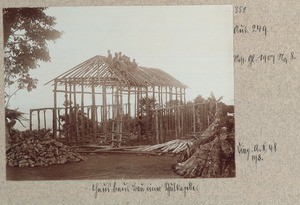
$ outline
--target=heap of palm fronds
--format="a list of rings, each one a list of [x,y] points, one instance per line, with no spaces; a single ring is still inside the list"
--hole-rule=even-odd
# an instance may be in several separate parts
[[[13,128],[15,126],[16,122],[19,122],[24,128],[25,126],[21,123],[28,120],[28,119],[24,117],[24,113],[21,112],[16,109],[10,109],[6,107],[5,110],[5,120],[6,142],[6,146],[9,146],[10,142],[16,140],[14,139],[15,133],[18,131]]]
[[[19,109],[10,109],[6,107],[5,110],[5,115],[6,125],[11,128],[14,126],[17,121],[21,123],[24,126],[22,123],[22,121],[28,121],[28,119],[24,117],[24,113],[23,113],[19,111],[17,110]]]
[[[213,95],[211,99],[212,103],[214,102],[216,109],[214,115],[214,120],[205,131],[204,133],[192,140],[192,146],[187,147],[180,157],[179,162],[174,168],[174,172],[179,175],[190,178],[193,177],[235,177],[234,149],[234,133],[229,132],[231,125],[227,122],[229,122],[228,117],[224,115],[218,104],[220,100],[216,100]]]

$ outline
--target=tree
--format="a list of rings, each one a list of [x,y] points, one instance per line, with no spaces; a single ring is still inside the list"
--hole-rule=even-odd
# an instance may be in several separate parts
[[[150,112],[150,116],[151,116],[152,110],[153,109],[157,108],[158,104],[156,103],[156,99],[152,97],[148,97],[148,100],[146,97],[142,97],[139,101],[141,112],[142,114],[147,115],[147,107]]]
[[[56,24],[56,17],[48,16],[44,11],[48,8],[3,8],[3,15],[4,49],[4,60],[5,70],[4,74],[5,80],[5,88],[6,88],[12,85],[16,85],[17,89],[12,95],[20,89],[26,89],[30,91],[35,88],[38,80],[34,78],[30,75],[30,70],[35,69],[39,66],[39,61],[50,62],[50,57],[47,45],[47,41],[54,41],[62,36],[63,33],[53,28]],[[11,97],[6,94],[6,98]]]
[[[204,103],[205,99],[200,95],[198,95],[194,100],[195,103]]]

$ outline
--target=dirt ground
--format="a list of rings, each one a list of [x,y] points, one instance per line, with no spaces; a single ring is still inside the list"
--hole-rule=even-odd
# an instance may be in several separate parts
[[[7,180],[63,180],[84,179],[82,180],[91,179],[149,179],[172,178],[179,178],[179,176],[173,173],[171,169],[171,165],[176,163],[177,157],[165,155],[161,156],[148,156],[142,155],[138,156],[134,154],[95,154],[91,155],[85,155],[89,160],[76,163],[70,163],[63,165],[55,165],[47,167],[36,167],[32,168],[28,167],[23,168],[15,167],[7,167],[6,172]]]

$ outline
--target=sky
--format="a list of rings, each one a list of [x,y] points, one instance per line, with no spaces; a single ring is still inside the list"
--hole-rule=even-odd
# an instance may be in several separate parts
[[[140,66],[159,68],[163,70],[188,86],[186,100],[192,100],[199,95],[207,98],[212,90],[217,97],[223,96],[223,102],[227,104],[234,104],[233,45],[233,22],[231,6],[146,6],[116,7],[53,7],[46,10],[47,14],[56,17],[57,24],[55,28],[63,32],[63,36],[54,43],[49,42],[48,46],[52,62],[40,62],[40,67],[32,71],[31,75],[39,79],[37,88],[29,93],[25,90],[18,92],[10,101],[10,108],[16,108],[25,113],[29,113],[29,109],[34,108],[53,107],[53,88],[51,84],[45,85],[44,84],[59,75],[86,60],[97,55],[106,56],[109,49],[114,53],[119,51],[137,61]],[[10,92],[15,91],[12,86]]]

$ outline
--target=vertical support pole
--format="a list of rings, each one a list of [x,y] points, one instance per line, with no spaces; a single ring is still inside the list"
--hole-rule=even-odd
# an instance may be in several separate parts
[[[159,85],[158,90],[158,105],[160,109],[161,106],[161,90]]]
[[[117,83],[115,94],[115,102],[116,106],[115,104],[116,109],[115,116],[115,120],[114,118],[116,125],[116,132],[114,133],[115,139],[115,141],[118,141],[119,140],[120,132],[120,123],[119,114],[120,116],[119,109],[120,109],[119,105],[120,107],[119,102],[119,86]],[[113,142],[113,146],[115,144],[114,140]]]
[[[177,117],[178,119],[177,111],[178,107],[176,105],[174,108],[174,117],[175,115],[174,119],[175,123],[174,121],[175,128],[174,126],[175,132],[175,139],[179,138],[178,137],[178,126],[177,128],[178,124],[178,122],[177,124],[178,120]]]
[[[67,86],[67,79],[65,82],[65,133],[67,141],[68,143],[69,141],[69,122],[68,107],[68,101]]]
[[[176,102],[175,117],[175,136],[177,140],[178,138],[178,136],[180,129],[179,125],[180,126],[178,114],[179,107],[178,107],[179,105],[178,100],[178,96],[177,87],[175,87],[175,96]]]
[[[61,138],[61,123],[59,119],[58,122],[58,126],[59,134],[59,138]],[[58,118],[60,117],[60,113],[61,109],[57,109],[57,112],[59,117]],[[55,128],[57,128],[56,126]],[[54,111],[53,110],[53,112],[54,112]],[[57,122],[57,121],[56,120],[56,122]],[[56,132],[55,131],[55,133],[56,133]]]
[[[53,117],[52,122],[53,136],[55,140],[57,137],[57,82],[58,81],[54,80],[54,102]]]
[[[146,87],[146,136],[148,140],[149,138],[148,134],[149,128],[149,118],[150,112],[149,108],[150,104],[149,105],[150,101],[149,103],[148,88],[148,84]]]
[[[159,144],[159,136],[158,121],[158,110],[156,110],[155,113],[155,127],[156,139],[156,143]]]
[[[155,142],[155,138],[154,134],[156,133],[156,127],[155,129],[156,124],[155,126],[156,120],[156,112],[152,112],[153,114],[151,117],[152,122],[152,126],[153,138],[152,142]],[[156,110],[154,109],[156,109],[155,104],[156,99],[155,94],[155,86],[153,86],[152,89],[152,96],[153,100],[152,104],[153,102],[152,109]]]
[[[162,108],[161,107],[161,99],[160,90],[160,86],[156,87],[159,88],[157,90],[158,104],[158,109]],[[160,125],[160,121],[161,115],[160,117],[160,112],[158,111],[157,115],[158,113],[158,122],[159,126],[158,124],[159,130],[160,131],[161,130],[160,127],[161,123]],[[161,133],[159,131],[159,136],[161,139],[160,135],[161,137]]]
[[[173,88],[171,85],[169,88],[169,106],[172,107],[173,105]],[[170,130],[173,130],[174,123],[173,122],[173,117],[175,113],[173,115],[173,108],[170,108]]]
[[[95,103],[95,124],[99,123],[98,122],[98,105],[97,107]],[[95,128],[95,131],[97,131],[98,127],[97,125]],[[100,109],[101,111],[101,106]]]
[[[82,79],[81,86],[81,126],[80,124],[81,130],[81,134],[84,139],[83,139],[86,144],[87,140],[85,136],[85,125],[84,110],[84,79]]]
[[[95,107],[95,90],[94,77],[92,80],[92,106],[91,110],[92,108],[91,112],[92,116],[91,115],[92,121],[92,135],[93,143],[95,143],[96,139],[96,124],[95,119],[96,121],[95,117],[96,115],[95,110],[96,112]]]
[[[131,93],[130,90],[130,86],[128,86],[128,97],[127,101],[128,105],[128,115],[130,118],[131,114],[131,110],[130,97]]]
[[[137,116],[139,117],[141,114],[140,105],[141,91],[140,87],[138,87],[137,98]]]
[[[32,110],[30,108],[30,131],[32,131]]]
[[[185,108],[184,113],[184,117],[185,115],[184,122],[185,127],[184,130],[186,131],[184,131],[186,135],[188,132],[189,125],[188,122],[188,108],[186,104],[186,88],[184,88],[183,91],[183,96],[184,110]]]
[[[184,117],[183,102],[183,95],[182,88],[180,88],[180,135],[183,136],[184,134]]]
[[[166,107],[167,107],[165,111],[166,117],[165,115],[166,121],[166,137],[167,135],[169,139],[169,111],[168,106],[169,108],[168,101],[168,88],[166,85],[165,90],[165,97]]]
[[[73,88],[74,93],[73,97],[74,101],[73,99],[74,103],[74,114],[75,120],[74,118],[75,123],[74,121],[75,131],[75,141],[77,145],[78,143],[79,132],[78,121],[78,114],[77,109],[76,94],[76,86],[74,83]]]
[[[87,137],[90,137],[91,133],[91,126],[92,128],[91,124],[91,120],[89,119],[91,119],[90,115],[91,109],[91,107],[89,107],[91,106],[87,107],[87,122],[86,120],[87,127]]]
[[[40,110],[37,111],[38,117],[37,115],[38,119],[38,130],[40,130]]]
[[[74,116],[72,102],[72,86],[70,81],[69,88],[69,101],[70,105],[69,116],[69,122],[70,134],[69,138],[70,136],[70,141],[73,142],[74,132],[74,121],[73,123],[74,118],[73,118]]]
[[[44,124],[44,129],[47,129],[46,120],[46,110],[43,110]]]
[[[153,93],[153,109],[155,109],[155,101],[157,100],[155,96],[155,86],[152,87]]]
[[[139,123],[138,128],[138,134],[137,132],[138,136],[138,139],[140,142],[141,138],[141,124],[140,120],[141,120],[140,103],[140,93],[141,95],[140,91],[141,93],[140,87],[138,87],[137,94],[137,103],[136,101],[137,109],[137,118],[139,122],[138,125]]]
[[[135,86],[134,91],[134,103],[135,101],[134,106],[134,117],[137,117],[137,90]]]
[[[103,132],[105,137],[105,141],[107,141],[107,101],[106,96],[107,98],[107,94],[106,90],[107,90],[106,84],[106,80],[104,80],[102,87],[102,98],[103,104],[102,102],[103,106],[103,117],[102,121],[103,125]]]
[[[114,87],[112,85],[112,95],[111,93],[112,97],[112,107],[111,105],[112,109],[112,119],[115,120],[115,108],[116,104],[115,106],[114,93],[115,95],[114,91]],[[115,134],[115,121],[112,121],[112,127],[111,134],[112,146],[114,146]]]
[[[183,93],[184,100],[184,104],[186,104],[186,88],[184,88]]]
[[[192,110],[193,116],[193,132],[196,133],[196,115],[195,102],[193,102],[193,112]]]
[[[164,140],[163,125],[164,110],[165,109],[161,108],[160,113],[160,140],[163,144]]]
[[[119,102],[119,116],[120,114],[119,121],[119,147],[121,146],[123,134],[123,88],[124,87],[120,86],[119,97],[120,101]]]

